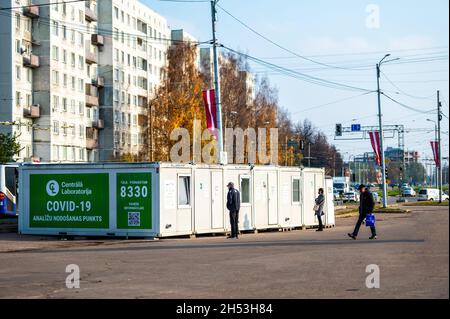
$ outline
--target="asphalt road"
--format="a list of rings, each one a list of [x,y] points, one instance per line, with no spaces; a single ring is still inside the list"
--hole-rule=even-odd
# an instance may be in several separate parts
[[[312,230],[304,231],[264,233],[243,235],[239,241],[231,241],[221,237],[151,241],[84,240],[64,241],[29,236],[20,238],[14,234],[0,234],[0,297],[5,298],[248,298],[449,298],[449,207],[414,208],[410,215],[378,215],[379,241],[368,241],[369,231],[363,228],[357,242],[347,238],[346,233],[352,230],[355,218],[338,219],[336,228],[319,233]],[[68,289],[65,285],[67,264],[79,264],[81,275],[80,289]],[[366,288],[366,265],[377,264],[380,270],[380,289],[370,289]]]

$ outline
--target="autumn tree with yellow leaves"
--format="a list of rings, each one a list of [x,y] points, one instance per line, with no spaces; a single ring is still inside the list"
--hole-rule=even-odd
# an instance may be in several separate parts
[[[171,140],[170,136],[172,131],[177,128],[185,128],[192,134],[194,120],[197,119],[202,123],[206,123],[202,97],[202,92],[205,87],[204,82],[196,64],[197,56],[197,47],[188,43],[178,43],[171,46],[168,52],[168,65],[163,73],[162,85],[158,88],[154,98],[149,101],[148,132],[148,146],[146,149],[146,155],[150,161],[170,161],[170,151],[172,147],[177,141]]]

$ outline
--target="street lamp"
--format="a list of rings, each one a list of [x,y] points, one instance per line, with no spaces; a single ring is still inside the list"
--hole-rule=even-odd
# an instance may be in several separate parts
[[[380,85],[381,65],[392,61],[399,60],[399,58],[389,60],[385,61],[392,54],[386,54],[380,61],[376,66],[377,74],[377,82],[378,104],[378,111],[379,125],[380,143],[380,147],[382,171],[382,177],[383,199],[383,207],[386,208],[387,206],[387,197],[386,176],[386,165],[385,160],[384,143],[383,139],[384,139],[382,114],[381,107],[381,94]]]

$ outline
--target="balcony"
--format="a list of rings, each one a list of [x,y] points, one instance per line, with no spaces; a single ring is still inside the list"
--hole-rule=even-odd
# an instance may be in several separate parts
[[[86,21],[90,22],[97,21],[97,16],[95,12],[89,8],[87,7],[85,7],[85,17]]]
[[[35,119],[40,118],[40,105],[36,104],[37,105],[33,105],[28,108],[24,108],[23,112],[23,116],[26,118],[31,119]]]
[[[96,64],[98,61],[97,54],[89,51],[87,50],[85,54],[85,58],[87,63],[90,64]]]
[[[99,106],[99,98],[95,96],[90,95],[86,95],[86,106],[91,107]]]
[[[28,6],[23,8],[23,14],[28,17],[31,18],[35,18],[39,17],[39,7],[37,6]]]
[[[104,37],[101,35],[96,34],[92,34],[91,37],[91,41],[92,45],[101,46],[105,45],[104,44]]]
[[[98,140],[91,138],[86,138],[86,147],[88,150],[92,150],[98,148]]]
[[[104,129],[104,121],[101,119],[97,119],[99,120],[94,120],[92,123],[92,127],[98,130]]]
[[[98,88],[104,87],[104,77],[99,76],[91,80],[92,85],[96,86]]]
[[[28,56],[24,56],[23,59],[23,65],[24,67],[37,68],[40,66],[39,59],[39,57],[35,55],[32,55]]]

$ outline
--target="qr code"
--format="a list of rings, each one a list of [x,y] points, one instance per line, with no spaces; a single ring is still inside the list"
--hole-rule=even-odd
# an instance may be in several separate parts
[[[130,227],[134,226],[135,227],[139,227],[140,225],[140,212],[128,212],[128,226]]]

